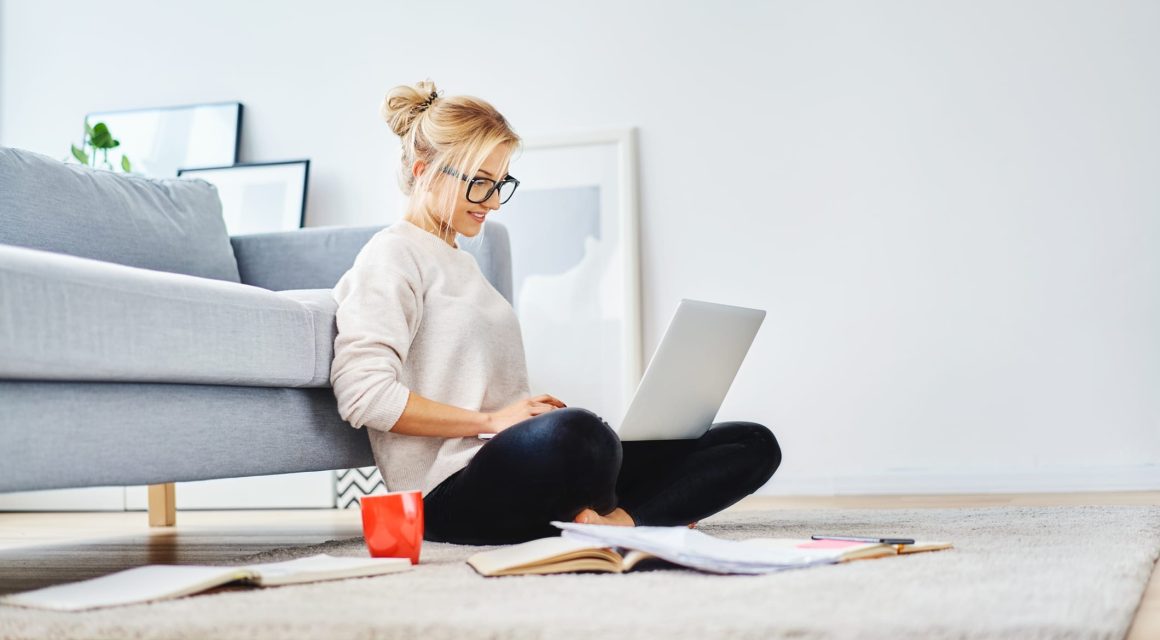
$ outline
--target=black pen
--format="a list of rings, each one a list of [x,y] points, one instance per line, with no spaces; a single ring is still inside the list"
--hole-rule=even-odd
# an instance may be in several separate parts
[[[907,538],[891,538],[869,537],[847,536],[815,535],[811,535],[811,540],[832,540],[871,543],[894,544],[914,544],[916,540]]]

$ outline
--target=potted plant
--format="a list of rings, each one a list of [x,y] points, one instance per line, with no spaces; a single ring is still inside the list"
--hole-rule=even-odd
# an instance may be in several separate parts
[[[108,160],[108,151],[119,146],[120,142],[112,136],[106,124],[100,121],[91,127],[86,116],[84,124],[85,128],[85,139],[82,144],[82,148],[78,148],[75,144],[71,145],[72,156],[82,163],[97,168],[97,152],[102,152],[102,160],[105,168],[111,170],[115,169]],[[122,155],[120,166],[125,173],[131,173],[131,164],[128,156]]]

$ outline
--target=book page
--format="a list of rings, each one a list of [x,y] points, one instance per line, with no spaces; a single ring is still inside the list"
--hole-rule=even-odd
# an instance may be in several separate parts
[[[928,541],[916,540],[914,544],[895,545],[899,554],[905,554],[948,549],[953,547],[952,543],[940,541]]]
[[[412,566],[408,558],[375,558],[341,557],[320,554],[289,561],[241,566],[165,565],[147,565],[91,579],[0,597],[0,603],[22,606],[60,610],[77,610],[137,603],[189,595],[241,580],[252,584],[267,586],[366,576],[409,570]]]
[[[70,611],[143,602],[192,594],[223,584],[251,577],[250,573],[241,568],[186,565],[147,565],[88,580],[53,586],[3,597],[0,602],[13,605]]]
[[[550,565],[563,559],[580,555],[590,556],[593,561],[601,560],[600,556],[605,556],[604,563],[609,571],[615,571],[620,565],[620,556],[604,545],[597,543],[591,543],[557,536],[537,539],[474,554],[466,560],[480,574],[487,576],[514,569]]]
[[[551,521],[553,525],[564,530],[562,536],[581,541],[644,551],[668,561],[687,567],[720,573],[765,573],[787,569],[837,562],[841,554],[833,551],[747,544],[740,541],[719,539],[696,530],[681,526],[668,527],[646,526],[627,527]]]
[[[255,582],[262,586],[271,586],[376,575],[408,570],[413,566],[408,558],[339,557],[326,554],[317,554],[312,556],[285,561],[247,565],[241,568],[256,576]]]
[[[670,569],[675,567],[680,569],[681,565],[676,564],[645,551],[619,548],[623,553],[622,571],[626,572],[634,570],[640,565],[642,571],[654,570],[660,568]]]
[[[877,558],[897,554],[896,546],[879,543],[832,540],[821,540],[786,538],[752,538],[742,541],[742,544],[764,547],[793,548],[801,550],[807,550],[818,553],[823,556],[833,557],[842,562],[859,559]]]

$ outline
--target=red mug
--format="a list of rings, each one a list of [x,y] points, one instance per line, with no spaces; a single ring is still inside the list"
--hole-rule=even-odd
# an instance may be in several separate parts
[[[421,490],[414,490],[367,496],[361,496],[360,501],[364,538],[372,557],[392,557],[409,558],[412,565],[418,564],[423,533],[423,506]]]

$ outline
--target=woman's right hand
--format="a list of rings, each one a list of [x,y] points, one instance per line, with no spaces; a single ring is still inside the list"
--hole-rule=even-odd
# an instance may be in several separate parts
[[[485,414],[488,418],[487,424],[484,428],[483,433],[496,433],[530,418],[555,409],[566,407],[563,402],[548,394],[543,394],[520,400],[497,411]]]

